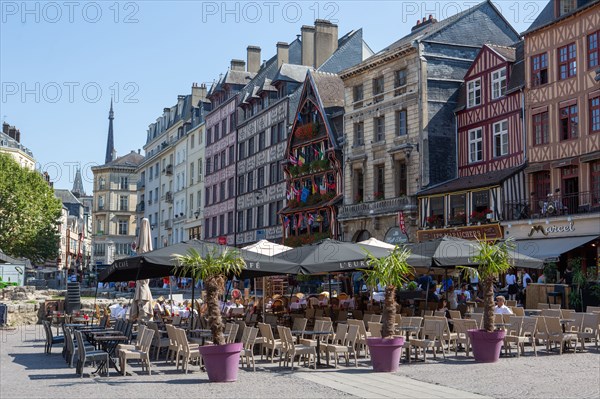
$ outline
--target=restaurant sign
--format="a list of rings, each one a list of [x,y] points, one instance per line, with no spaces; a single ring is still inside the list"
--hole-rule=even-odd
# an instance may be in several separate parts
[[[402,232],[400,227],[391,227],[387,232],[384,238],[384,242],[394,245],[402,244],[407,242],[407,238],[406,234]]]
[[[417,231],[417,240],[420,242],[441,238],[447,236],[471,240],[486,238],[487,239],[499,239],[503,237],[500,225],[498,224],[485,224],[487,225],[475,226],[470,226],[442,229],[421,230]]]

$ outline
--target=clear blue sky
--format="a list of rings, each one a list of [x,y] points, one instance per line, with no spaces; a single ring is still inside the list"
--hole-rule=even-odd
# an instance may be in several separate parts
[[[363,27],[364,38],[373,50],[377,51],[409,32],[417,18],[432,14],[438,19],[443,19],[478,3],[474,1],[357,1],[321,2],[265,1],[252,2],[148,1],[116,2],[111,1],[29,2],[1,0],[0,79],[2,86],[0,113],[2,119],[21,130],[21,142],[32,150],[42,170],[50,172],[57,188],[72,188],[72,165],[81,164],[86,192],[91,193],[91,166],[104,163],[110,98],[115,95],[115,142],[118,155],[143,148],[147,127],[161,114],[164,107],[174,105],[178,94],[189,94],[192,82],[209,84],[226,70],[232,58],[246,59],[246,45],[259,45],[262,49],[262,58],[267,59],[274,55],[276,41],[293,41],[303,25],[312,25],[315,18],[329,19],[338,24],[340,35]],[[524,31],[548,2],[511,0],[494,2],[518,32]]]

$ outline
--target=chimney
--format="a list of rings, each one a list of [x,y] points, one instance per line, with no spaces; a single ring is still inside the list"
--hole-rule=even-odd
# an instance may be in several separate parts
[[[251,73],[255,73],[259,70],[261,62],[261,47],[251,45],[247,47],[247,71]]]
[[[141,149],[138,149],[137,152],[139,154],[141,154]]]
[[[314,66],[314,55],[315,33],[315,27],[305,25],[301,27],[301,42],[302,46],[301,61],[302,65],[312,67]]]
[[[281,67],[281,65],[285,63],[289,63],[289,44],[284,42],[279,42],[276,44],[277,50],[277,68]]]
[[[338,26],[327,20],[323,20],[317,19],[315,22],[315,57],[314,55],[315,68],[319,67],[338,49]]]
[[[425,27],[433,24],[437,22],[437,18],[436,20],[431,13],[428,18],[424,17],[423,16],[422,20],[417,20],[417,21],[416,25],[411,28],[411,32],[415,32],[414,31]]]
[[[199,86],[197,83],[193,83],[192,88],[192,107],[196,107],[201,100],[205,100],[206,99],[207,91],[206,87],[203,83]]]
[[[8,130],[10,126],[8,123],[4,122],[2,126],[2,131],[4,134],[8,134]]]
[[[231,62],[231,70],[240,71],[245,71],[245,61],[237,59],[232,59]]]
[[[13,139],[19,142],[19,140],[17,140],[17,130],[14,126],[10,126],[8,130],[8,136]]]
[[[20,143],[20,131],[18,128],[16,131],[15,137],[16,141]]]

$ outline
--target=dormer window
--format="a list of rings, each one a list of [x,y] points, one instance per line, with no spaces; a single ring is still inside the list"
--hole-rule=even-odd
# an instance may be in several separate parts
[[[502,68],[498,70],[491,73],[491,84],[492,100],[497,99],[505,95],[506,91],[507,84],[506,75],[506,68]]]
[[[467,107],[469,108],[481,105],[481,79],[477,79],[467,83]]]
[[[558,12],[557,17],[559,17],[570,13],[574,11],[577,7],[577,0],[559,0],[558,3]]]

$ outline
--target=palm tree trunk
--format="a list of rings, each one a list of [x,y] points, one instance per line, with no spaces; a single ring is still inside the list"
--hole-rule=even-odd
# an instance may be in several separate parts
[[[484,296],[484,322],[483,329],[489,332],[494,332],[493,322],[494,324],[494,298],[493,281],[493,277],[489,277],[483,280]]]
[[[396,309],[395,293],[396,289],[395,286],[386,286],[385,291],[385,299],[383,312],[383,316],[382,337],[386,338],[394,336],[394,325],[395,321]]]
[[[218,297],[224,283],[224,279],[221,277],[212,277],[205,280],[207,310],[208,316],[208,321],[213,337],[213,342],[217,345],[225,345],[225,340],[223,335],[224,329],[219,304]]]

